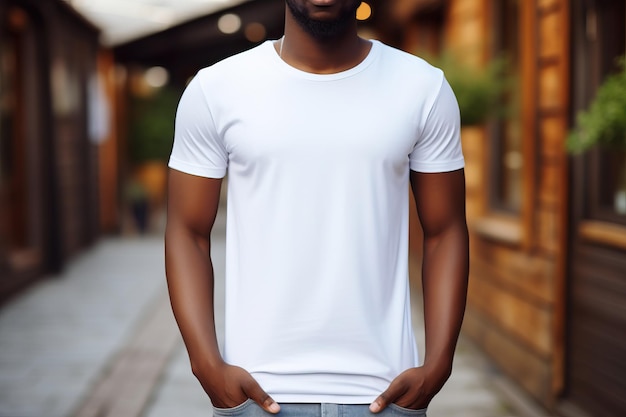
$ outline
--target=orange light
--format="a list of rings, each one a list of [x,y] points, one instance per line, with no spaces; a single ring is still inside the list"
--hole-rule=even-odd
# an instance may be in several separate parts
[[[360,5],[357,10],[357,20],[363,21],[368,19],[371,17],[372,11],[371,6],[367,3],[363,1]]]
[[[259,42],[265,39],[266,35],[266,28],[262,24],[257,22],[249,23],[245,28],[244,33],[246,37],[249,41],[254,43]]]

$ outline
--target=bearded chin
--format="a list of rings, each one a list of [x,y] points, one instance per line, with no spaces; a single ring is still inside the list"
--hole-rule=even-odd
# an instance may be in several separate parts
[[[343,34],[347,29],[348,26],[345,21],[322,21],[310,19],[305,19],[307,20],[299,21],[302,27],[303,26],[307,32],[317,39],[322,40],[331,39]]]
[[[353,23],[358,5],[360,1],[352,8],[345,10],[336,20],[315,20],[310,17],[304,8],[300,8],[291,0],[286,1],[291,13],[300,26],[316,39],[321,40],[327,40],[332,39],[346,32]]]

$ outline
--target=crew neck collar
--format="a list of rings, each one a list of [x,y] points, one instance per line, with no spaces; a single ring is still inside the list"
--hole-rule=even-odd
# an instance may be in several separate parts
[[[367,56],[359,63],[355,66],[346,70],[335,73],[323,74],[313,73],[298,69],[285,62],[276,51],[274,47],[274,42],[277,40],[267,40],[264,44],[265,48],[269,49],[269,54],[271,57],[273,65],[276,65],[282,71],[289,73],[290,75],[305,79],[316,81],[331,81],[349,77],[361,72],[373,62],[379,54],[380,46],[380,42],[376,40],[369,40],[371,47]]]

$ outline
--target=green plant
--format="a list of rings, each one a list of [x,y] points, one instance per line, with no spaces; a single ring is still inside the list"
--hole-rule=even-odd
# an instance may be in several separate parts
[[[178,100],[180,96],[179,92],[170,88],[164,88],[159,90],[154,94],[148,97],[134,97],[131,102],[129,125],[129,155],[132,163],[140,163],[148,161],[166,161],[170,154],[173,141],[175,114]]]
[[[434,65],[442,69],[456,96],[459,106],[461,117],[461,124],[465,126],[482,124],[490,117],[503,115],[502,99],[508,88],[512,85],[511,80],[506,74],[506,61],[501,58],[491,60],[484,68],[472,68],[459,62],[452,53],[447,52],[432,61]]]
[[[594,99],[587,110],[578,113],[575,127],[570,133],[565,144],[570,153],[580,153],[596,145],[621,149],[626,149],[626,62],[624,56],[618,60],[620,69],[618,73],[608,76],[599,88]]]

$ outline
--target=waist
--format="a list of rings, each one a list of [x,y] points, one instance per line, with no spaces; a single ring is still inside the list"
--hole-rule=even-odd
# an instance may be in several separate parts
[[[373,415],[369,410],[369,403],[365,404],[317,403],[279,403],[281,407],[280,416],[283,417],[370,417]],[[248,400],[237,407],[226,409],[213,408],[215,417],[267,417],[267,413],[252,400]],[[417,410],[413,410],[400,407],[394,404],[390,404],[389,406],[376,415],[379,417],[426,417],[426,409]]]

